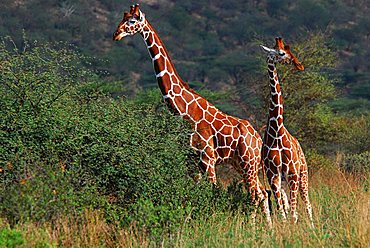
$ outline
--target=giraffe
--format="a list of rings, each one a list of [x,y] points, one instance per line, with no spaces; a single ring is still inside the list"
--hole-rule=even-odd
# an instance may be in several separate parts
[[[268,121],[264,136],[262,151],[262,158],[264,163],[266,175],[277,202],[277,208],[285,222],[287,213],[289,207],[288,198],[282,186],[283,182],[287,183],[290,191],[290,205],[293,224],[298,221],[298,215],[296,210],[298,190],[300,191],[301,197],[305,204],[307,214],[313,227],[312,214],[312,208],[309,200],[308,191],[308,169],[304,154],[300,145],[297,139],[291,135],[284,125],[283,120],[283,99],[275,63],[288,64],[293,64],[297,70],[303,71],[304,67],[292,53],[289,46],[283,43],[282,38],[275,38],[276,45],[273,49],[261,46],[262,50],[267,53],[267,59],[270,90],[269,111]]]
[[[227,161],[232,163],[237,170],[241,173],[254,205],[254,211],[252,211],[251,218],[254,224],[258,206],[262,203],[262,211],[265,215],[269,226],[271,225],[270,213],[267,199],[268,195],[258,178],[258,171],[261,161],[261,154],[262,140],[260,136],[248,121],[225,114],[192,89],[179,76],[162,41],[155,30],[146,18],[145,14],[139,9],[139,4],[131,6],[130,12],[125,12],[123,18],[113,36],[113,40],[118,41],[125,37],[139,33],[144,40],[152,60],[158,84],[164,100],[173,111],[190,122],[194,131],[190,137],[190,146],[196,150],[200,157],[200,167],[202,171],[207,173],[210,181],[214,184],[217,182],[215,168],[216,164]]]

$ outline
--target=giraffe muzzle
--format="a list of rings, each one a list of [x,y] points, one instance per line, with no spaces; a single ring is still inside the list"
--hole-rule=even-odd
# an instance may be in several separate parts
[[[118,41],[121,40],[122,37],[120,37],[120,34],[117,30],[113,35],[113,39],[114,41]]]

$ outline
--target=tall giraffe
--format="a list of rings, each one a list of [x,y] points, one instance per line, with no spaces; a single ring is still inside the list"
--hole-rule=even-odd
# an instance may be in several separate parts
[[[268,225],[271,225],[268,203],[268,197],[267,193],[259,181],[257,173],[261,162],[260,151],[261,153],[262,140],[259,135],[249,122],[226,114],[222,112],[193,90],[181,79],[176,70],[163,43],[155,30],[146,18],[144,13],[139,8],[139,4],[131,6],[130,12],[125,12],[123,18],[113,36],[114,41],[118,41],[127,36],[138,33],[143,37],[153,62],[155,72],[159,87],[163,95],[163,98],[174,112],[191,122],[194,130],[190,138],[190,145],[200,154],[200,166],[203,171],[208,173],[208,177],[212,183],[216,184],[216,180],[215,165],[226,160],[232,162],[235,168],[240,171],[246,184],[255,208],[251,216],[254,223],[259,204],[262,203],[263,208],[262,210],[266,216]]]
[[[273,49],[261,46],[262,50],[267,53],[267,59],[270,90],[269,110],[269,114],[267,126],[264,137],[264,141],[262,149],[262,157],[264,162],[266,174],[268,180],[275,197],[277,204],[277,208],[285,221],[286,215],[289,205],[286,194],[282,186],[282,181],[287,182],[290,192],[290,205],[293,223],[297,223],[298,215],[296,210],[297,202],[298,188],[300,191],[301,197],[305,204],[307,212],[312,224],[312,208],[309,200],[308,191],[308,172],[307,165],[303,151],[297,139],[290,134],[283,124],[283,97],[280,89],[280,85],[276,68],[276,63],[287,64],[292,64],[300,71],[304,70],[304,67],[292,53],[289,46],[284,44],[281,37],[275,39],[276,44]]]

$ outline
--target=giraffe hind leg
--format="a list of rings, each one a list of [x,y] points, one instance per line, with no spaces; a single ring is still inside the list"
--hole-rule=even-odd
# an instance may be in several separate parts
[[[256,181],[255,177],[251,174],[247,167],[251,167],[246,165],[248,164],[244,162],[240,162],[242,163],[240,164],[242,169],[243,178],[246,188],[248,191],[250,199],[254,207],[252,212],[251,215],[251,219],[253,223],[254,224],[255,224],[258,206],[259,206],[259,202],[257,200],[257,192]]]
[[[281,191],[283,203],[283,208],[286,215],[288,215],[290,206],[288,198],[285,190],[284,191],[284,187],[286,189],[287,188],[286,181],[282,181],[284,182],[284,185],[282,185]]]
[[[262,211],[266,218],[267,223],[270,228],[272,227],[271,213],[270,210],[270,203],[269,196],[267,192],[263,186],[262,186],[257,177],[257,189],[258,201],[262,206]]]
[[[271,189],[272,189],[276,203],[277,207],[277,210],[281,216],[284,222],[285,220],[286,222],[286,215],[283,206],[284,205],[283,203],[281,187],[281,176],[279,175],[274,175],[269,181]]]
[[[300,192],[301,198],[305,205],[306,211],[310,220],[311,224],[312,227],[314,228],[312,213],[312,207],[309,199],[308,190],[308,175],[307,171],[302,171],[304,172],[301,172],[300,188]]]
[[[299,184],[299,175],[295,174],[292,174],[288,175],[288,182],[290,193],[290,205],[292,220],[293,223],[297,223],[298,219],[297,206],[297,200]]]
[[[257,173],[257,169],[254,162],[250,162],[242,161],[240,164],[240,168],[242,169],[244,182],[249,193],[254,208],[251,214],[251,218],[254,225],[256,221],[257,211],[259,206],[262,205],[262,211],[266,218],[269,227],[273,226],[272,225],[268,202],[268,195],[264,188],[260,183],[258,179]]]

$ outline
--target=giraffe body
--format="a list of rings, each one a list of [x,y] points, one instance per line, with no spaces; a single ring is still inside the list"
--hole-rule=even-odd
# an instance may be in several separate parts
[[[308,191],[308,169],[304,154],[300,145],[297,139],[291,135],[284,125],[283,120],[283,97],[280,89],[280,85],[276,68],[276,63],[293,63],[298,70],[304,70],[303,66],[291,52],[289,46],[285,46],[281,38],[276,38],[276,44],[274,50],[261,46],[268,54],[267,58],[269,79],[270,79],[270,92],[269,115],[267,126],[264,136],[264,140],[262,150],[262,156],[264,163],[266,175],[276,200],[277,208],[285,221],[289,206],[293,222],[297,223],[298,215],[296,210],[297,202],[298,191],[300,191],[301,197],[305,204],[307,212],[312,224],[312,208],[309,200]],[[288,198],[282,186],[284,180],[287,184],[290,196],[288,204]]]
[[[219,110],[196,92],[189,87],[179,76],[173,64],[163,43],[150,23],[146,20],[145,16],[139,9],[138,5],[131,6],[130,13],[126,12],[123,19],[113,36],[113,40],[119,40],[128,35],[132,35],[138,33],[142,36],[145,42],[152,60],[158,84],[164,99],[173,111],[191,122],[194,131],[191,136],[190,141],[190,145],[199,153],[200,159],[200,166],[203,171],[207,172],[209,178],[212,183],[216,184],[216,178],[215,165],[226,160],[231,161],[241,172],[252,200],[255,206],[252,216],[254,222],[258,205],[262,203],[263,207],[262,211],[266,214],[268,225],[271,225],[267,197],[267,193],[259,181],[257,173],[261,162],[261,153],[262,139],[249,122],[226,114]]]

